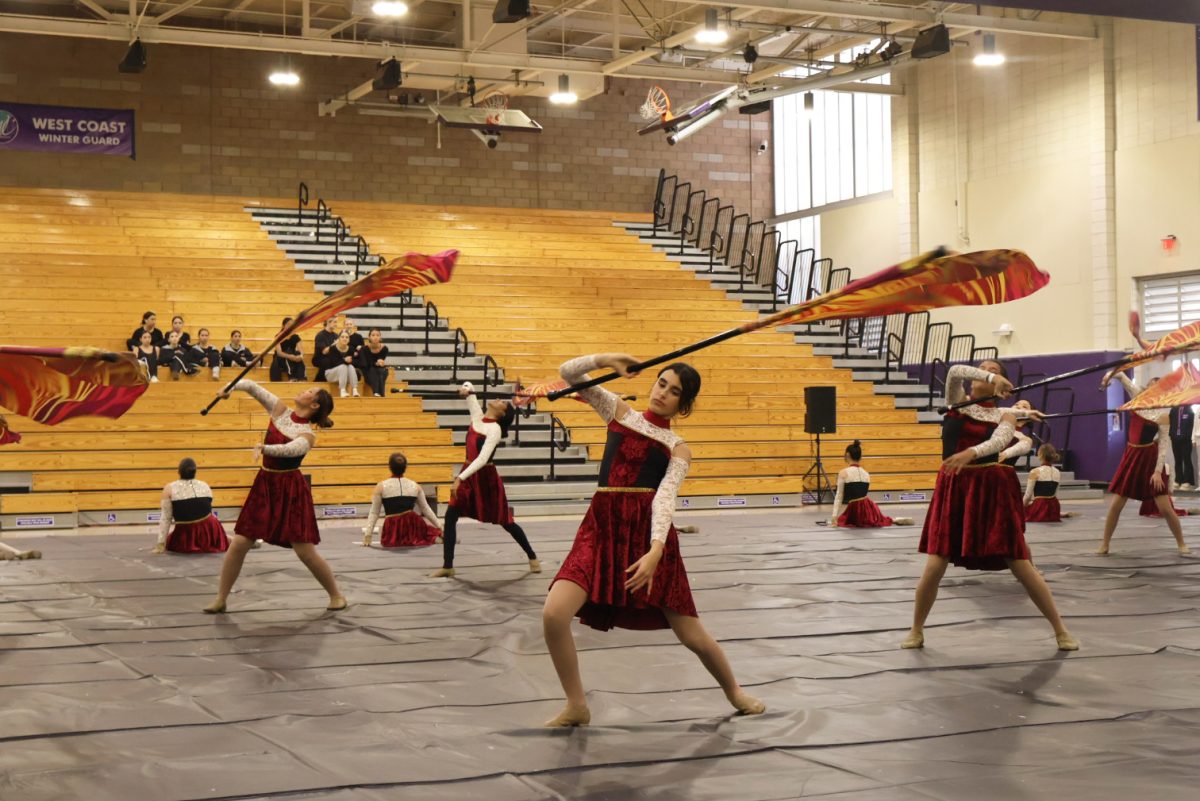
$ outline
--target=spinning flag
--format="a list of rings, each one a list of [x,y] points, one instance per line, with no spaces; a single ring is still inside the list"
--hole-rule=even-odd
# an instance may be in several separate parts
[[[0,346],[0,407],[47,425],[55,425],[73,417],[88,416],[118,418],[127,411],[149,386],[146,369],[131,354],[110,352],[92,348],[33,348]],[[20,437],[0,422],[0,444],[18,441]]]
[[[10,430],[6,419],[0,415],[0,446],[8,444],[18,443],[21,439],[21,435]]]
[[[549,393],[567,388],[568,384],[562,380],[552,380],[526,385],[518,383],[514,395],[513,404],[519,408],[530,406],[535,401],[540,398],[546,397]],[[581,402],[586,402],[577,393],[573,393],[568,397]]]
[[[1119,411],[1131,411],[1166,408],[1187,405],[1200,404],[1200,371],[1186,360],[1182,366],[1119,407]]]
[[[1150,347],[1131,354],[1123,360],[1119,367],[1113,369],[1106,374],[1106,379],[1110,379],[1117,370],[1126,370],[1168,355],[1172,355],[1191,350],[1200,349],[1200,320],[1189,324],[1160,338]]]

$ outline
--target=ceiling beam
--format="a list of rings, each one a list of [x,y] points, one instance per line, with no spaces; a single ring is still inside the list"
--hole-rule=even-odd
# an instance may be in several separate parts
[[[224,20],[231,20],[238,15],[252,4],[255,0],[240,0],[237,4],[225,14]]]
[[[657,47],[646,47],[612,60],[604,65],[604,74],[611,75],[619,73],[631,66],[646,60],[665,49],[669,49],[692,41],[698,32],[704,28],[704,24],[697,24],[686,29],[680,33],[667,38]],[[734,20],[743,20],[755,14],[757,10],[741,8],[731,13],[730,18]]]
[[[202,0],[185,0],[185,1],[147,21],[155,24],[160,24],[198,4]]]
[[[79,0],[81,4],[88,8],[104,20],[110,20],[114,19],[113,14],[106,9],[96,3],[95,0]]]

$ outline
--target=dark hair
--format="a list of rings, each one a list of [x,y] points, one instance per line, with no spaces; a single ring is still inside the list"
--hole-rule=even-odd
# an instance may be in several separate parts
[[[377,332],[381,334],[382,336],[382,332],[381,329],[373,327],[368,330],[368,337],[369,337],[371,333],[375,333]]]
[[[141,344],[141,339],[144,337],[152,337],[152,332],[143,330],[138,336],[139,344]]]
[[[186,457],[180,461],[178,468],[178,473],[181,479],[188,480],[194,479],[197,471],[197,464],[191,457]]]
[[[142,324],[144,324],[148,321],[150,317],[156,317],[157,315],[152,311],[145,311],[142,317]]]
[[[198,335],[201,335],[206,333],[210,333],[208,328],[200,328],[198,331]]]
[[[291,317],[286,317],[282,319],[281,328],[286,326],[291,322],[293,318]]]
[[[860,461],[862,457],[861,441],[856,439],[849,445],[845,448],[845,454],[850,457],[852,461]]]
[[[177,320],[182,323],[184,322],[184,318],[180,315],[176,315],[172,317],[172,323],[173,323]]]
[[[511,426],[515,420],[516,416],[516,407],[509,401],[505,401],[506,405],[506,411],[495,420],[500,425],[502,437],[506,437]]]
[[[1037,454],[1040,459],[1050,464],[1058,463],[1061,459],[1061,455],[1051,443],[1045,443],[1038,448]]]
[[[407,460],[404,454],[400,452],[394,452],[389,458],[388,466],[391,473],[394,477],[401,477],[405,474],[407,466]]]
[[[326,389],[320,389],[316,392],[315,399],[318,408],[310,415],[309,420],[310,424],[315,425],[320,428],[333,428],[333,423],[329,417],[334,408],[334,404],[332,396]]]
[[[667,371],[673,371],[680,381],[681,389],[678,413],[680,417],[687,417],[692,413],[695,400],[701,390],[701,377],[697,370],[689,364],[682,362],[675,362],[663,368],[656,376],[660,377]]]
[[[235,335],[241,335],[241,331],[237,329],[233,329],[230,334],[231,338]]]
[[[1009,377],[1005,363],[998,358],[993,358],[989,357],[981,360],[978,363],[978,367],[985,363],[989,362],[997,364],[1000,369],[999,374],[1006,379]]]

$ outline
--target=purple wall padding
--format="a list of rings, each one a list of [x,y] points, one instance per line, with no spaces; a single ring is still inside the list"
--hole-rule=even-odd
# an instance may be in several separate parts
[[[1200,0],[976,0],[977,5],[1068,13],[1084,14],[1200,24]]]

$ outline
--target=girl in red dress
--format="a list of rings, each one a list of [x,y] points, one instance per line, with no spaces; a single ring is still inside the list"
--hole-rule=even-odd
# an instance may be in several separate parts
[[[1180,554],[1189,554],[1190,550],[1184,541],[1180,524],[1169,495],[1172,457],[1169,440],[1169,409],[1153,409],[1130,412],[1125,451],[1107,490],[1114,495],[1106,517],[1102,543],[1096,553],[1108,556],[1111,540],[1121,512],[1128,498],[1142,501],[1152,499],[1175,539]],[[1143,390],[1119,370],[1115,375],[1132,399]],[[1101,389],[1106,389],[1112,376],[1106,376],[1101,383]]]
[[[1061,522],[1062,518],[1072,516],[1072,513],[1062,513],[1057,493],[1062,473],[1053,465],[1060,460],[1060,456],[1051,443],[1045,443],[1037,451],[1041,466],[1030,471],[1027,479],[1026,490],[1023,498],[1026,522]]]
[[[429,575],[435,578],[455,576],[454,557],[457,539],[457,521],[464,516],[483,522],[501,525],[525,552],[531,573],[541,572],[540,563],[522,528],[515,522],[512,509],[507,500],[503,482],[492,461],[497,446],[506,435],[515,417],[515,408],[509,400],[495,399],[488,402],[486,416],[475,395],[472,384],[465,381],[458,394],[467,400],[470,420],[466,441],[467,461],[452,484],[451,498],[445,518],[443,540],[443,567]]]
[[[852,528],[872,528],[896,525],[912,525],[912,518],[891,518],[883,515],[880,509],[868,496],[870,485],[870,475],[860,465],[862,457],[861,442],[856,439],[845,449],[844,458],[848,466],[838,473],[835,498],[829,524],[833,526]]]
[[[212,489],[204,482],[196,479],[197,465],[192,458],[184,458],[178,466],[179,480],[167,484],[163,489],[158,540],[153,552],[159,554],[168,551],[182,553],[224,553],[228,547],[228,539],[222,524],[212,512]]]
[[[566,697],[566,708],[545,725],[555,727],[584,725],[591,722],[570,624],[573,618],[601,631],[616,627],[643,630],[671,628],[682,643],[696,654],[720,685],[733,708],[746,715],[764,712],[764,704],[741,689],[722,650],[698,619],[672,521],[678,490],[690,464],[690,450],[670,428],[672,417],[689,414],[700,387],[700,375],[689,365],[677,362],[661,370],[650,394],[649,411],[639,415],[610,391],[597,387],[579,393],[608,425],[608,436],[596,491],[570,551],[552,583],[543,611],[544,637]],[[627,377],[638,360],[624,354],[604,354],[573,359],[561,366],[561,376],[571,385],[586,379],[587,371],[609,369]]]
[[[407,466],[407,461],[403,453],[393,453],[388,460],[392,477],[377,484],[372,497],[372,504],[367,523],[363,530],[363,546],[370,546],[377,521],[382,510],[385,516],[381,544],[385,548],[431,545],[442,541],[442,534],[435,516],[420,485],[404,476]]]
[[[948,412],[942,423],[943,459],[922,533],[919,550],[929,556],[917,587],[912,628],[901,648],[924,647],[924,623],[936,599],[940,582],[949,564],[977,570],[1010,569],[1054,629],[1059,650],[1078,650],[1079,642],[1067,631],[1056,609],[1050,589],[1032,564],[1025,539],[1021,490],[1013,468],[998,461],[999,452],[1013,440],[1016,417],[1038,416],[1037,412],[1021,409],[998,409],[989,400]],[[959,364],[949,369],[946,380],[947,406],[965,401],[964,381],[970,380],[970,398],[1005,397],[1013,390],[1001,362],[986,359],[977,368]]]
[[[246,554],[256,540],[292,549],[329,595],[328,611],[339,611],[347,606],[329,566],[315,549],[320,540],[311,491],[299,469],[304,457],[316,442],[314,427],[330,428],[333,399],[325,389],[308,389],[296,396],[294,411],[283,401],[251,380],[242,379],[233,388],[248,393],[263,405],[270,417],[264,444],[254,446],[256,460],[261,456],[262,464],[241,510],[222,569],[217,597],[204,611],[211,614],[225,613],[227,598],[239,575]]]

